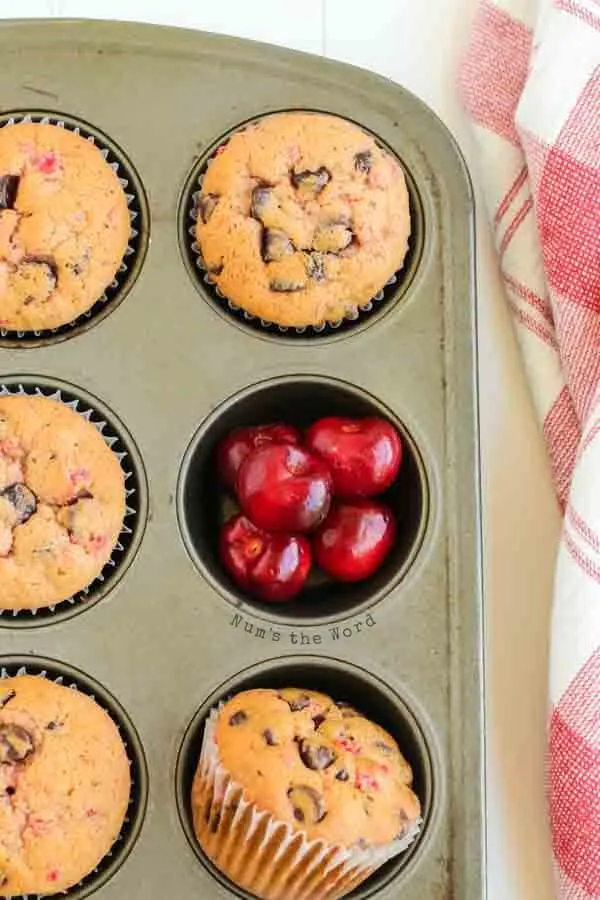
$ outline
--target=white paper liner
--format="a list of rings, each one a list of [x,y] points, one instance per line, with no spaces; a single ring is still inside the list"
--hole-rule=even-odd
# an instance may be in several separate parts
[[[138,514],[136,488],[127,486],[127,481],[133,478],[132,460],[127,452],[113,451],[119,461],[124,477],[126,504],[123,522],[117,542],[113,548],[111,555],[100,574],[89,584],[73,595],[55,604],[31,609],[2,609],[0,595],[0,617],[28,618],[55,612],[74,605],[85,602],[99,585],[103,584],[106,579],[104,572],[106,567],[115,568],[118,563],[114,557],[115,553],[123,552],[126,548],[121,539],[128,541],[133,532]],[[121,439],[116,428],[104,419],[82,399],[64,400],[61,391],[28,384],[7,385],[0,382],[0,396],[38,396],[60,402],[77,413],[88,422],[94,426],[110,449]]]
[[[196,781],[200,788],[194,794],[200,810],[194,823],[197,836],[203,849],[219,869],[238,885],[263,900],[335,900],[344,896],[386,862],[409,847],[420,833],[421,819],[411,824],[405,835],[383,846],[363,848],[328,844],[322,840],[310,840],[305,832],[294,828],[272,816],[244,798],[242,787],[233,780],[221,764],[215,733],[221,705],[211,711],[206,721]]]
[[[51,329],[35,330],[11,330],[0,327],[0,339],[42,338],[64,333],[93,318],[98,313],[97,304],[105,305],[115,299],[115,291],[119,290],[123,277],[129,270],[126,260],[138,252],[133,245],[140,232],[133,225],[139,214],[137,210],[131,208],[134,203],[140,208],[140,202],[135,193],[128,192],[131,188],[124,165],[117,155],[107,147],[103,146],[100,138],[86,130],[84,125],[72,124],[57,116],[43,115],[45,116],[24,115],[22,116],[12,116],[0,122],[0,128],[8,127],[20,123],[51,124],[70,131],[97,146],[104,158],[117,175],[126,197],[131,225],[129,240],[123,259],[112,282],[108,285],[103,294],[95,300],[88,310],[80,314],[73,320]],[[108,296],[109,289],[113,294]]]
[[[187,214],[188,222],[187,232],[191,239],[189,245],[195,260],[196,266],[202,273],[202,279],[226,305],[231,313],[249,323],[255,324],[266,330],[274,329],[282,335],[292,333],[300,336],[308,333],[319,334],[329,331],[335,331],[343,325],[360,319],[361,314],[370,313],[376,305],[385,299],[385,288],[397,283],[401,268],[387,281],[384,287],[365,303],[348,309],[344,317],[336,321],[329,321],[314,325],[298,327],[284,326],[258,317],[240,307],[224,295],[219,289],[207,269],[199,246],[196,240],[197,202],[200,195],[205,172],[221,149],[226,146],[232,135],[228,135],[214,150],[210,157],[204,163],[202,169],[196,180],[196,185],[201,189],[193,191],[189,197]],[[240,128],[238,134],[246,129]]]
[[[33,665],[29,668],[34,669],[30,672],[25,664],[11,669],[0,664],[0,681],[17,676],[30,675],[50,680],[59,685],[85,694],[106,712],[112,720],[118,731],[125,748],[130,769],[131,784],[128,808],[119,834],[108,851],[95,868],[76,884],[69,889],[52,894],[33,894],[5,895],[0,893],[1,900],[49,900],[53,897],[69,897],[75,892],[84,887],[89,888],[92,881],[96,876],[102,875],[102,868],[105,861],[111,859],[118,849],[118,845],[123,841],[126,830],[131,821],[131,812],[135,799],[136,786],[135,781],[136,767],[129,753],[129,746],[120,724],[113,710],[100,703],[95,695],[84,689],[75,681],[62,675],[51,676],[46,669]]]

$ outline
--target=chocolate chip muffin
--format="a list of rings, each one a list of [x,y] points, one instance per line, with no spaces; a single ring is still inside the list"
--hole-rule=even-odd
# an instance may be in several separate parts
[[[306,113],[285,113],[267,116],[234,135],[209,164],[197,200],[196,239],[210,277],[227,299],[260,319],[283,326],[306,327],[357,317],[359,307],[369,302],[404,264],[410,232],[409,198],[401,165],[358,126],[336,116]]]
[[[10,330],[32,331],[56,328],[71,322],[91,308],[114,278],[125,254],[131,229],[127,200],[119,179],[98,148],[84,138],[56,125],[36,123],[20,123],[0,128],[0,327]]]
[[[118,459],[94,426],[80,415],[60,402],[39,396],[7,395],[0,398],[0,608],[13,610],[36,609],[50,606],[66,599],[89,585],[101,572],[111,555],[121,529],[125,513],[124,474]]]
[[[37,676],[24,676],[0,680],[0,897],[54,894],[72,887],[93,870],[110,849],[122,828],[130,796],[130,770],[125,748],[113,721],[90,697]]]
[[[420,822],[420,802],[411,788],[412,772],[391,735],[349,706],[337,703],[325,695],[310,691],[289,689],[243,691],[212,713],[206,725],[202,751],[192,790],[192,807],[195,832],[204,851],[231,880],[263,900],[294,900],[298,897],[316,899],[342,897],[390,857],[402,851],[415,838]]]

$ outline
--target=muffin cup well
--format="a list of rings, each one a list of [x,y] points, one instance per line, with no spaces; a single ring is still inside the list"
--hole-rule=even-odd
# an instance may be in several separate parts
[[[271,866],[272,885],[286,888],[279,896],[284,900],[320,900],[321,895],[310,891],[311,875],[329,865],[330,885],[339,876],[337,889],[351,894],[352,900],[367,900],[392,884],[397,891],[401,881],[409,880],[421,860],[427,856],[427,846],[435,827],[438,811],[438,799],[443,789],[433,738],[413,704],[375,674],[346,661],[331,657],[299,654],[269,659],[242,670],[214,689],[194,715],[186,731],[179,751],[175,774],[175,790],[181,824],[195,855],[212,876],[236,896],[248,900],[262,884],[261,869],[254,864],[256,854],[263,851],[267,841],[272,851],[260,865]],[[413,788],[421,804],[420,832],[403,835],[401,840],[406,846],[373,867],[373,858],[359,847],[349,856],[346,848],[328,847],[318,841],[307,841],[300,831],[288,842],[287,825],[278,825],[244,800],[241,789],[230,782],[205,734],[214,720],[214,711],[236,694],[253,689],[281,689],[290,687],[316,691],[348,703],[391,734],[413,770]],[[198,823],[193,821],[192,791],[200,759],[203,763],[198,780],[198,799],[203,803]],[[287,881],[289,858],[299,854],[297,880]],[[231,879],[229,865],[233,865],[242,878],[256,879],[250,887],[245,881],[242,887]],[[246,853],[240,852],[242,831],[245,837],[249,831]],[[195,828],[206,838],[206,847],[201,846]],[[307,890],[290,890],[290,884],[297,887],[304,881]],[[282,841],[287,843],[279,856],[274,856]],[[228,787],[227,804],[224,799]]]
[[[198,161],[190,173],[183,191],[180,210],[180,243],[188,270],[196,285],[218,311],[237,323],[263,335],[290,340],[324,338],[345,334],[359,326],[369,324],[386,312],[405,294],[419,265],[423,248],[424,220],[423,209],[414,180],[405,164],[398,160],[405,177],[409,196],[411,223],[411,233],[407,252],[401,267],[369,301],[353,308],[340,320],[295,328],[281,325],[258,317],[241,308],[222,293],[207,270],[196,238],[197,202],[206,170],[217,154],[221,152],[233,136],[266,117],[291,110],[281,110],[255,117],[231,130],[215,142],[204,157]],[[379,138],[363,126],[358,125],[391,155],[397,159],[397,154]],[[309,110],[292,110],[296,112]]]
[[[125,711],[109,691],[96,681],[76,668],[55,660],[32,656],[0,656],[0,683],[3,679],[24,675],[32,675],[50,680],[58,684],[85,694],[97,703],[110,717],[116,726],[124,745],[130,766],[131,784],[129,804],[122,828],[112,847],[92,872],[69,890],[43,897],[62,897],[68,900],[83,900],[105,884],[121,868],[137,841],[145,818],[148,794],[148,773],[143,747],[134,725]],[[12,900],[39,900],[38,894],[12,897]]]
[[[305,832],[294,829],[246,800],[243,795],[243,788],[231,778],[221,763],[215,737],[218,709],[213,709],[206,722],[199,765],[199,778],[194,788],[195,804],[202,812],[195,820],[195,828],[203,849],[216,865],[224,871],[241,887],[263,900],[284,900],[289,896],[314,900],[334,900],[347,894],[387,861],[409,847],[419,833],[421,820],[413,824],[403,837],[381,847],[364,849],[329,844],[322,840],[309,840]]]
[[[228,398],[215,408],[199,427],[185,452],[178,480],[177,497],[178,518],[184,542],[192,561],[203,576],[235,610],[246,610],[261,618],[302,625],[336,621],[369,609],[386,596],[408,576],[421,552],[429,524],[432,486],[422,449],[406,423],[387,406],[365,390],[338,379],[313,375],[293,375],[269,379],[253,384]],[[323,416],[381,417],[392,423],[402,439],[403,458],[398,477],[381,499],[393,511],[397,524],[397,537],[393,548],[379,570],[363,581],[352,583],[338,582],[316,568],[302,592],[291,601],[279,605],[262,602],[241,589],[234,583],[223,565],[219,550],[219,535],[223,525],[237,508],[231,497],[215,478],[217,449],[221,441],[236,428],[274,422],[285,422],[303,430]]]
[[[41,377],[0,378],[0,396],[40,396],[63,403],[95,427],[107,445],[117,456],[124,474],[126,509],[121,531],[110,558],[99,575],[81,591],[51,606],[24,610],[2,609],[0,596],[0,627],[38,627],[67,619],[89,608],[109,593],[117,584],[134,558],[144,533],[147,513],[147,483],[140,454],[132,438],[117,417],[96,398],[72,386],[57,380],[47,381]]]
[[[84,332],[103,319],[118,306],[128,293],[138,276],[147,251],[149,230],[149,208],[142,183],[132,164],[121,149],[105,134],[84,122],[69,116],[40,111],[12,111],[0,115],[0,129],[20,123],[50,124],[73,132],[97,146],[106,161],[117,175],[126,195],[131,225],[129,240],[123,259],[113,280],[91,307],[72,321],[56,328],[30,331],[10,330],[0,327],[0,347],[34,347],[59,342]]]

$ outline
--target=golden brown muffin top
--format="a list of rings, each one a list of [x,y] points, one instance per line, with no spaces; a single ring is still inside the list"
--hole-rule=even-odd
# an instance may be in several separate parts
[[[346,846],[384,845],[405,835],[419,817],[420,803],[411,788],[412,772],[393,738],[382,728],[365,718],[350,706],[338,704],[324,694],[296,689],[273,690],[261,689],[240,693],[227,702],[219,712],[215,732],[216,743],[223,767],[243,789],[245,799],[296,829],[305,831],[308,837]]]

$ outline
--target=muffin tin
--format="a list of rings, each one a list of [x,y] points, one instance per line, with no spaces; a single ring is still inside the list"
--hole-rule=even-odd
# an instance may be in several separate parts
[[[84,123],[88,134],[101,137],[134,186],[137,240],[131,267],[100,312],[74,329],[36,336],[0,335],[0,388],[60,394],[105,427],[131,465],[133,522],[105,582],[75,603],[39,616],[0,616],[0,667],[51,671],[98,695],[123,728],[139,773],[133,819],[105,866],[66,896],[79,900],[95,889],[102,900],[246,896],[214,871],[193,840],[187,799],[206,712],[223,697],[243,687],[291,684],[321,690],[351,702],[395,734],[413,767],[424,816],[423,834],[409,850],[384,866],[351,896],[358,898],[480,900],[484,895],[480,523],[475,361],[473,207],[468,175],[453,139],[430,110],[399,86],[349,66],[257,44],[197,33],[121,23],[7,22],[0,24],[2,117],[45,116],[68,123]],[[286,109],[317,110],[347,117],[371,132],[400,159],[408,175],[415,226],[407,269],[357,321],[317,333],[290,334],[244,319],[213,292],[196,263],[188,231],[190,204],[203,164],[232,130],[263,114]],[[397,550],[372,581],[349,588],[314,582],[305,601],[275,608],[252,603],[237,592],[218,565],[214,535],[224,511],[214,487],[210,456],[225,429],[279,415],[301,425],[316,412],[361,414],[374,410],[399,425],[407,451],[395,501],[404,511]]]

